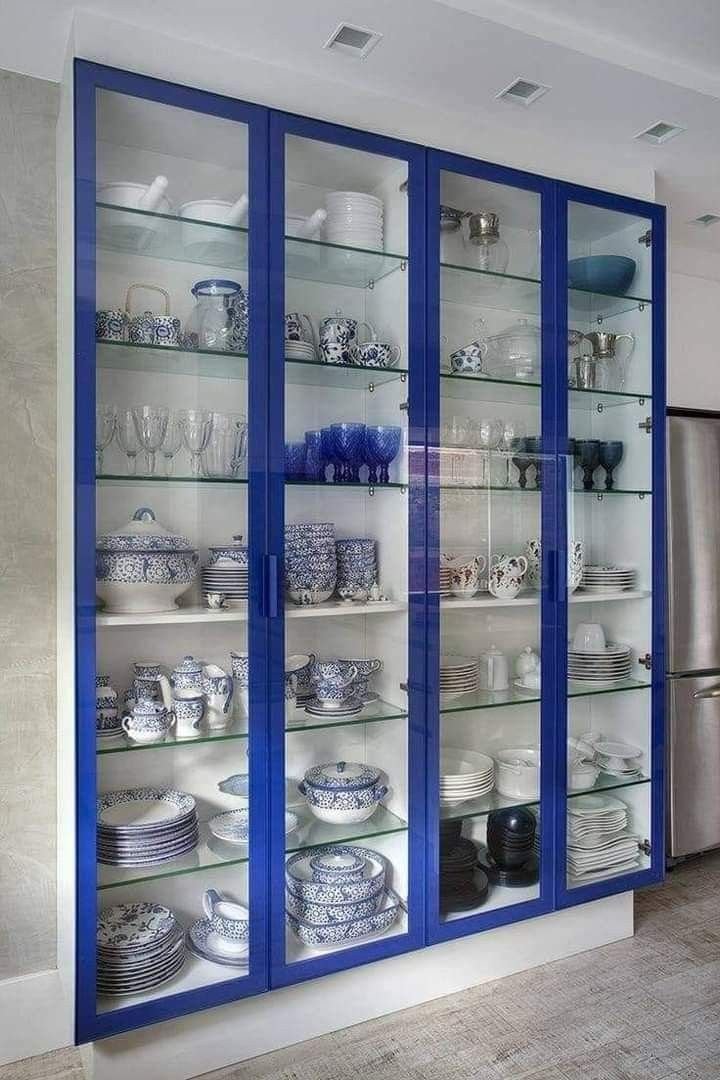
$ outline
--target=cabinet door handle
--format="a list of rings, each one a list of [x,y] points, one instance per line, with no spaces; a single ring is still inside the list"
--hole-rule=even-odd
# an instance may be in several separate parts
[[[704,699],[715,699],[720,698],[720,685],[703,690],[698,690],[693,692],[693,698],[701,700]]]
[[[264,569],[264,613],[267,618],[277,618],[279,609],[278,600],[278,567],[279,561],[277,556],[268,554],[263,557]]]

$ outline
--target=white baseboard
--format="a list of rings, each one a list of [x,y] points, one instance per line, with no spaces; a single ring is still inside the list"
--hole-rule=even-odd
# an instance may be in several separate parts
[[[95,1043],[83,1056],[91,1080],[125,1080],[132,1076],[146,1080],[183,1080],[302,1041],[545,963],[592,949],[633,935],[633,893],[627,893],[424,949],[208,1011]]]
[[[74,1039],[73,1024],[73,1005],[66,995],[58,970],[52,970],[0,982],[0,1066],[25,1058],[49,1052],[72,1044]]]

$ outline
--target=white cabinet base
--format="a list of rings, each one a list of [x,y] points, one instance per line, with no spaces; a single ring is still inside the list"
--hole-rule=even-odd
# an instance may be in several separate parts
[[[125,1080],[132,1075],[147,1080],[181,1080],[452,993],[619,940],[633,935],[633,893],[627,893],[410,953],[323,978],[95,1043],[83,1050],[89,1080]]]

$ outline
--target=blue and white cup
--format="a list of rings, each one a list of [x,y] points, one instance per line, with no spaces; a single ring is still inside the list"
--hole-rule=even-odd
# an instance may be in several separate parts
[[[350,366],[354,364],[355,349],[351,346],[334,340],[326,341],[321,340],[319,347],[320,355],[320,359],[326,364]]]
[[[158,346],[169,347],[178,347],[181,339],[181,322],[177,317],[166,315],[153,315],[153,344]]]
[[[484,360],[488,350],[488,345],[486,341],[475,340],[450,354],[450,365],[453,373],[469,373],[476,374],[484,372]]]
[[[381,342],[369,341],[355,345],[354,355],[355,363],[360,366],[379,368],[390,368],[397,364],[401,355],[401,349],[397,344],[393,344]]]
[[[133,708],[131,713],[122,718],[121,726],[128,740],[140,744],[163,742],[175,722],[175,717],[171,715],[165,707],[159,703],[146,701],[139,701]]]
[[[235,690],[235,713],[241,720],[249,717],[249,654],[231,651],[231,667]]]
[[[286,314],[285,319],[285,339],[288,341],[303,341],[314,345],[315,341],[315,332],[311,319],[307,314],[294,312]]]
[[[206,702],[204,694],[198,690],[189,688],[176,691],[174,695],[173,710],[176,723],[176,738],[181,739],[197,737],[205,714]]]
[[[96,337],[97,341],[127,342],[129,333],[129,317],[125,310],[121,309],[96,310]]]

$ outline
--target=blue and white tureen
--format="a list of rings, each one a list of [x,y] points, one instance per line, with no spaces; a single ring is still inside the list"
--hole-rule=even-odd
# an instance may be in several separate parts
[[[320,820],[334,824],[347,824],[365,821],[374,813],[378,805],[388,792],[388,788],[379,782],[381,772],[377,768],[359,763],[340,762],[317,765],[307,771],[298,789],[305,798],[312,814]]]
[[[131,521],[119,531],[98,537],[96,548],[96,593],[105,605],[105,611],[121,613],[151,613],[173,611],[177,606],[177,599],[190,588],[197,575],[198,553],[185,536],[171,533],[157,522],[151,509],[144,506],[135,512]]]

